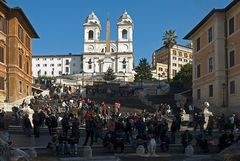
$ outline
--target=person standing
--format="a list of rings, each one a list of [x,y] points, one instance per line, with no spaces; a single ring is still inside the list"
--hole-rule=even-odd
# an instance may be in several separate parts
[[[39,137],[40,133],[40,128],[41,120],[38,112],[36,110],[33,115],[33,119],[32,122],[33,120],[34,131],[34,135],[37,139]]]
[[[32,126],[30,121],[29,116],[27,113],[23,118],[23,124],[24,132],[26,136],[31,137],[31,132]]]
[[[176,119],[174,116],[173,121],[171,127],[171,143],[174,144],[175,144],[175,134],[178,128],[178,124]]]
[[[93,144],[94,131],[96,127],[95,123],[92,117],[90,117],[90,120],[86,122],[86,138],[84,143],[83,146],[86,146],[89,138],[90,136],[91,138],[90,146],[92,146]]]

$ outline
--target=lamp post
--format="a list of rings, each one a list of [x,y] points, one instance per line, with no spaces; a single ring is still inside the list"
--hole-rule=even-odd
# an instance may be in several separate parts
[[[162,74],[158,73],[159,83],[159,89],[161,86],[160,85],[160,81],[161,75]]]
[[[225,92],[226,84],[224,83],[222,83],[223,95],[223,100],[222,107],[225,107]]]

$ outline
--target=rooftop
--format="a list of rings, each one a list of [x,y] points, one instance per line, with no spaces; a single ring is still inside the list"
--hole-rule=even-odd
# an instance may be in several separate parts
[[[213,14],[217,12],[227,12],[229,10],[239,2],[240,2],[239,0],[233,0],[229,5],[222,9],[215,9],[215,8],[210,11],[202,20],[203,21],[200,21],[187,35],[183,38],[186,39],[190,39],[190,38],[202,25],[206,23]]]

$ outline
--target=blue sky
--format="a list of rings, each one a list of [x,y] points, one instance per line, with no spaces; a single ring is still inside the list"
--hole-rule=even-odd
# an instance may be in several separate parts
[[[117,28],[116,24],[119,17],[126,9],[134,21],[134,45],[135,63],[137,64],[140,58],[146,57],[150,63],[152,52],[162,46],[162,37],[164,32],[168,29],[175,29],[178,36],[178,43],[187,45],[188,41],[181,40],[190,30],[206,16],[208,12],[214,8],[223,8],[233,0],[7,0],[9,6],[13,7],[18,6],[22,8],[41,38],[33,41],[33,54],[65,54],[70,52],[76,54],[82,53],[83,49],[83,23],[88,14],[93,10],[101,21],[102,29],[101,38],[105,40],[106,21],[108,16],[110,17],[111,27],[111,40],[117,40]]]

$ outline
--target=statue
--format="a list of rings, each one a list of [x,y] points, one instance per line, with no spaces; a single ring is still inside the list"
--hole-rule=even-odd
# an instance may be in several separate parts
[[[205,120],[204,129],[206,129],[208,123],[209,117],[209,116],[213,116],[213,113],[210,111],[209,110],[210,105],[209,102],[204,102],[203,105],[203,112]]]

